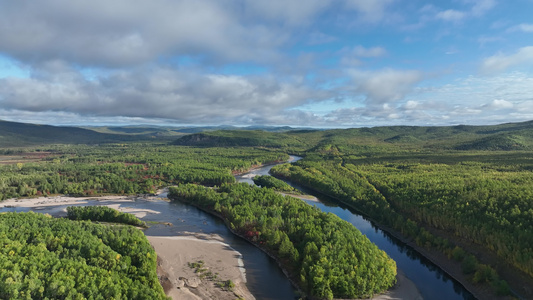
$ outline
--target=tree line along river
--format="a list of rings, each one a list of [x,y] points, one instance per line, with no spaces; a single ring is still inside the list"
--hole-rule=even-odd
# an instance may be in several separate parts
[[[158,212],[153,214],[148,214],[141,220],[159,222],[169,222],[174,226],[168,226],[161,224],[156,224],[145,230],[147,235],[164,236],[177,236],[195,233],[216,234],[222,237],[226,243],[242,254],[246,270],[247,286],[250,291],[257,299],[274,300],[294,300],[298,295],[275,261],[263,252],[243,239],[232,234],[222,221],[190,205],[178,202],[169,202],[161,200],[145,199],[139,197],[136,201],[127,203],[110,201],[89,200],[81,205],[110,205],[114,204],[123,205],[136,209],[146,209]],[[406,275],[415,285],[424,299],[446,300],[455,299],[476,299],[464,287],[419,253],[413,249],[389,234],[381,230],[374,224],[360,215],[335,201],[322,195],[317,195],[319,202],[306,200],[310,205],[314,205],[323,211],[332,213],[354,225],[374,243],[396,261],[398,269]],[[7,211],[32,211],[58,215],[68,205],[58,205],[51,207],[27,208],[1,208],[0,212]],[[235,176],[238,181],[253,184],[252,177],[256,175],[267,175],[272,165],[255,169],[248,173]],[[295,161],[302,158],[293,156],[290,161]],[[293,186],[305,192],[310,192],[298,186]],[[166,193],[159,196],[166,197]]]
[[[305,200],[308,204],[313,205],[325,212],[333,213],[342,219],[352,224],[364,234],[382,250],[386,252],[390,257],[396,261],[398,269],[406,275],[415,285],[424,299],[448,300],[449,299],[475,299],[475,297],[460,284],[441,269],[411,247],[407,245],[393,236],[381,230],[374,224],[346,206],[338,203],[339,202],[322,195],[318,195],[300,186],[287,182],[297,189],[317,197],[318,202],[310,200]],[[266,166],[236,177],[237,181],[254,184],[251,178],[255,175],[267,175],[273,166]],[[302,158],[294,156],[290,161],[296,161]]]

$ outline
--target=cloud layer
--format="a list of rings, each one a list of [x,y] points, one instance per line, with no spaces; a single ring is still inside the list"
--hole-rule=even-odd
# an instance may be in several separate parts
[[[459,123],[527,119],[533,111],[532,99],[525,94],[532,79],[533,47],[524,36],[531,36],[531,23],[525,18],[510,21],[502,17],[511,9],[498,0],[454,0],[439,2],[439,6],[426,4],[422,1],[390,0],[336,0],[332,1],[260,0],[163,0],[69,1],[65,0],[19,1],[0,0],[0,119],[23,121],[54,119],[49,123],[93,123],[122,122],[201,124],[268,124],[316,126],[351,126],[393,124]]]

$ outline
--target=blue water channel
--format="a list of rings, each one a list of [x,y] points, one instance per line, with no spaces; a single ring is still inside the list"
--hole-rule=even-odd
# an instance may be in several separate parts
[[[146,210],[152,210],[156,213],[150,213],[140,219],[146,221],[165,222],[172,223],[172,227],[162,224],[156,224],[145,230],[145,235],[160,236],[175,236],[192,235],[196,233],[215,234],[223,238],[223,241],[241,253],[246,271],[247,287],[257,300],[292,300],[300,298],[275,261],[259,249],[243,239],[232,234],[221,220],[190,205],[179,202],[172,202],[166,201],[166,194],[161,194],[159,199],[155,198],[138,197],[133,201],[126,202],[114,200],[91,200],[75,205],[117,205],[131,209]],[[0,212],[24,212],[31,211],[50,214],[58,217],[66,216],[65,210],[68,205],[56,205],[58,206],[28,208],[14,207],[0,208]]]
[[[305,200],[308,204],[313,205],[325,212],[330,212],[351,223],[364,234],[381,249],[387,253],[392,259],[396,261],[398,269],[402,271],[415,285],[424,299],[439,300],[445,300],[466,299],[471,300],[476,298],[459,283],[452,278],[439,267],[434,264],[411,247],[407,245],[393,236],[383,231],[370,221],[361,216],[360,214],[335,200],[323,195],[315,193],[303,187],[288,182],[294,187],[302,191],[317,197],[318,201]],[[253,184],[251,177],[254,175],[264,175],[268,174],[272,166],[267,166],[260,169],[252,171],[252,175],[248,174],[237,177],[238,181]],[[293,157],[290,161],[298,161],[301,157]]]
[[[146,235],[163,236],[175,236],[188,235],[196,233],[215,234],[220,235],[225,242],[242,254],[247,276],[247,286],[251,293],[259,300],[290,300],[297,299],[298,295],[274,260],[257,248],[244,240],[232,234],[222,221],[192,206],[179,202],[173,202],[163,201],[167,194],[162,194],[160,199],[139,197],[132,202],[123,202],[112,200],[89,200],[85,203],[80,205],[107,205],[116,204],[135,209],[149,209],[158,213],[147,214],[142,221],[168,222],[174,224],[170,227],[159,223],[145,230]],[[319,202],[306,200],[310,205],[314,205],[326,212],[330,212],[351,223],[370,239],[374,243],[396,261],[398,268],[415,284],[423,298],[432,300],[475,299],[471,294],[439,268],[409,246],[381,230],[369,221],[353,211],[333,200],[321,195],[316,195]],[[67,205],[59,205],[51,207],[22,208],[16,207],[0,208],[0,212],[9,211],[33,211],[61,216]],[[253,184],[251,176],[268,174],[272,166],[266,166],[235,177],[238,181]],[[301,158],[293,157],[292,162]],[[311,193],[300,187],[296,186],[306,192]]]

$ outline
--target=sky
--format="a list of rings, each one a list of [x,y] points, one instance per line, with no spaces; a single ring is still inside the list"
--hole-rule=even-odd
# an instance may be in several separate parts
[[[0,0],[0,120],[57,125],[134,125],[138,124],[171,125],[286,125],[298,127],[350,127],[400,125],[480,125],[533,120],[533,0],[455,0],[443,1],[393,0],[106,0],[50,0],[28,1]]]

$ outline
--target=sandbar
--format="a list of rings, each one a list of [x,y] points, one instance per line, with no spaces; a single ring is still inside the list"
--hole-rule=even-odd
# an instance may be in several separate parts
[[[174,299],[189,299],[193,300],[206,299],[234,300],[239,297],[251,300],[255,299],[245,286],[246,280],[244,267],[241,254],[227,244],[222,242],[220,237],[213,235],[207,237],[183,236],[177,237],[146,236],[158,255],[158,275],[167,295]],[[231,291],[217,286],[217,282],[222,282],[230,280],[236,285]],[[188,264],[193,263],[203,261],[203,268],[208,271],[198,272]],[[201,277],[207,272],[217,275],[215,280]]]

